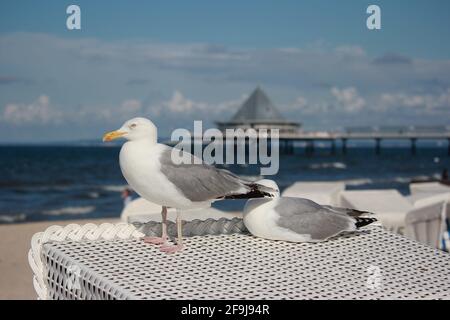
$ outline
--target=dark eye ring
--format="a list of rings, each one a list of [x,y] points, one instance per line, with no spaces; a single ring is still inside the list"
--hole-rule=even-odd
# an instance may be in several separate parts
[[[137,125],[134,123],[130,125],[130,128],[135,128]]]

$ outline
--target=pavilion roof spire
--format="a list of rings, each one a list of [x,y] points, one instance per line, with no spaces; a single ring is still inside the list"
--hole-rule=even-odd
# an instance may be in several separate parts
[[[231,121],[234,122],[242,122],[261,121],[265,120],[276,121],[285,121],[285,119],[274,105],[266,94],[259,85],[255,89],[232,118]]]

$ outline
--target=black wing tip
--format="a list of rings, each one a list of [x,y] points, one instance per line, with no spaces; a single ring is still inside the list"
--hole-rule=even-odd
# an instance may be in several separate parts
[[[273,197],[273,194],[264,191],[260,189],[260,185],[259,185],[255,183],[251,183],[246,186],[250,187],[250,191],[244,194],[234,194],[228,195],[222,198],[223,199],[247,199],[256,198]]]
[[[375,218],[357,217],[355,218],[356,222],[355,225],[357,228],[361,228],[362,227],[370,224],[377,221],[377,219]]]
[[[354,217],[358,217],[362,215],[366,215],[373,214],[373,213],[366,211],[359,210],[355,209],[348,209],[347,215],[348,214],[350,216]]]

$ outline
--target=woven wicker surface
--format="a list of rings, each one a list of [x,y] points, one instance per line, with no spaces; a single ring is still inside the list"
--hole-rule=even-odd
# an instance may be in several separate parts
[[[219,235],[239,233],[243,233],[248,234],[249,232],[245,226],[242,219],[237,217],[230,219],[226,218],[214,219],[210,218],[205,220],[195,219],[191,221],[182,221],[183,236],[186,237],[210,235]],[[151,221],[144,223],[135,222],[131,224],[138,230],[147,236],[161,236],[162,230],[162,226],[161,222]],[[177,232],[176,224],[171,221],[167,221],[167,233],[169,237],[176,238]]]
[[[45,266],[44,277],[47,284],[50,299],[352,299],[400,299],[405,298],[428,299],[450,299],[450,255],[386,231],[378,227],[368,227],[362,233],[340,237],[333,240],[317,244],[270,241],[243,234],[196,236],[185,239],[186,249],[179,253],[170,255],[160,252],[157,246],[145,244],[138,239],[92,240],[52,242],[43,245],[42,256]]]

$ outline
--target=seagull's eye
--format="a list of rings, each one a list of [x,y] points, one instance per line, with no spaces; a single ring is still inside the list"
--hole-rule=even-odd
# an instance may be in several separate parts
[[[132,129],[136,127],[137,125],[138,124],[134,123],[130,125],[131,130]]]

